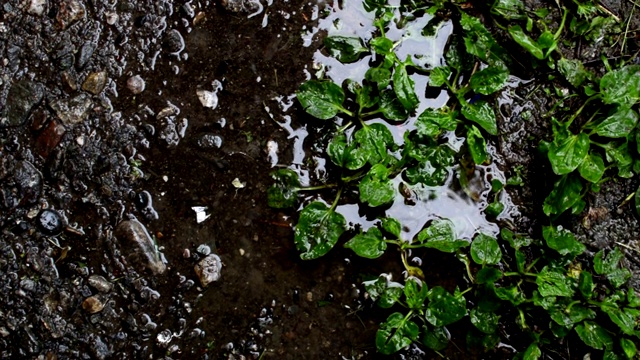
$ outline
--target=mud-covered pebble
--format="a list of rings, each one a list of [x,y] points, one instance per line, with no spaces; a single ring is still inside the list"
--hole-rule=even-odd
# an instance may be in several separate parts
[[[56,18],[59,26],[63,29],[65,29],[74,22],[80,19],[84,18],[86,11],[83,2],[76,0],[64,0],[60,3]]]
[[[82,86],[82,89],[96,95],[100,94],[104,88],[107,82],[107,74],[104,70],[99,72],[93,72],[88,75]]]
[[[42,209],[38,214],[35,219],[36,221],[36,225],[40,231],[45,235],[51,236],[55,236],[61,233],[64,227],[63,221],[61,217],[57,211],[49,209]]]
[[[115,233],[123,248],[123,254],[129,263],[140,270],[146,268],[156,275],[164,273],[166,269],[162,254],[158,251],[154,242],[147,230],[145,226],[135,219],[122,221],[116,228]]]
[[[164,39],[163,44],[166,50],[170,53],[175,54],[180,53],[184,49],[185,45],[184,39],[178,30],[172,29],[166,35]]]
[[[216,149],[221,147],[223,141],[221,137],[214,134],[207,133],[202,135],[198,138],[197,143],[198,147],[202,149]]]
[[[219,257],[215,254],[210,254],[195,265],[194,269],[203,287],[205,287],[211,283],[219,280],[221,273],[222,263]]]
[[[22,125],[27,119],[31,111],[37,104],[41,102],[44,96],[44,87],[39,83],[25,80],[14,83],[10,89],[6,101],[6,105],[3,112],[0,115],[0,127],[13,127]]]
[[[88,280],[88,284],[100,292],[105,293],[107,293],[111,291],[114,285],[102,276],[98,275],[91,275]]]
[[[79,123],[83,121],[87,118],[90,109],[92,105],[92,102],[88,95],[84,94],[77,95],[78,96],[71,98],[57,100],[51,103],[51,106],[54,110],[62,122],[67,125],[71,125]]]
[[[105,305],[103,301],[97,296],[91,296],[87,298],[82,302],[82,308],[86,311],[91,314],[94,314],[99,312],[103,310]]]

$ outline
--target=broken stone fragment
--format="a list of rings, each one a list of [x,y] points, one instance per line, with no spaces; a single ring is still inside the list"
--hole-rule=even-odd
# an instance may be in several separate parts
[[[83,84],[82,89],[96,95],[100,94],[106,85],[107,81],[107,75],[105,71],[101,71],[99,72],[94,72],[89,74]]]
[[[146,268],[156,275],[164,273],[166,269],[162,254],[157,250],[156,245],[143,224],[136,220],[132,219],[123,221],[116,227],[115,234],[122,247],[122,253],[126,258],[128,263],[140,271]]]
[[[94,314],[99,312],[102,311],[105,305],[103,301],[97,296],[93,296],[86,298],[82,303],[82,308],[86,311],[91,314]]]
[[[195,265],[194,269],[203,287],[205,287],[209,284],[218,280],[219,280],[221,273],[222,263],[219,257],[215,254],[209,254]]]
[[[0,128],[5,127],[11,127],[20,126],[24,124],[34,106],[41,102],[44,96],[44,89],[42,85],[38,83],[26,80],[15,82],[10,89],[6,101],[6,105],[4,112],[0,118]]]
[[[76,0],[63,0],[60,4],[58,12],[56,16],[57,21],[62,30],[66,29],[70,25],[74,22],[81,19],[85,17],[86,11],[83,2]]]
[[[54,101],[51,105],[56,114],[65,125],[71,125],[80,123],[86,119],[92,106],[92,102],[88,95],[84,94],[81,94],[73,98],[61,99]]]
[[[91,275],[88,280],[88,284],[100,292],[105,293],[107,293],[111,291],[114,285],[102,276],[98,275]]]

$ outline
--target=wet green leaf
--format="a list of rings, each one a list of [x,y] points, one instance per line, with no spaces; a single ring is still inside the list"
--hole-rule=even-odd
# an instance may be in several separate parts
[[[505,209],[505,205],[498,201],[496,201],[491,203],[486,207],[485,212],[488,216],[498,217],[504,210]]]
[[[531,343],[525,351],[522,360],[535,360],[539,359],[542,355],[542,353],[537,343]]]
[[[419,164],[408,167],[405,172],[407,179],[411,184],[422,183],[428,186],[441,186],[449,176],[449,169],[455,161],[454,154],[452,150],[447,145],[429,146],[421,144],[417,144],[409,152],[408,156],[416,160]]]
[[[560,214],[576,205],[581,199],[583,186],[579,178],[569,175],[565,175],[556,182],[552,191],[547,197],[544,202],[543,210],[546,215],[549,216],[553,214]]]
[[[618,176],[625,178],[629,178],[633,176],[631,169],[633,164],[633,158],[629,151],[628,144],[626,141],[621,143],[616,143],[612,142],[604,144],[606,159],[609,162],[614,163],[618,169]]]
[[[624,334],[629,335],[634,335],[635,333],[636,321],[638,320],[637,316],[632,309],[620,309],[616,307],[612,306],[606,306],[604,305],[600,308],[608,315],[612,322],[616,324]]]
[[[500,232],[501,238],[509,243],[511,247],[517,250],[523,247],[529,246],[532,242],[532,239],[528,237],[516,234],[515,234],[510,230],[506,228],[502,228]]]
[[[393,73],[393,89],[398,99],[405,109],[410,112],[414,110],[419,102],[419,100],[415,92],[414,85],[414,81],[409,76],[405,64],[397,64]]]
[[[502,273],[499,269],[492,267],[485,267],[480,269],[476,275],[476,282],[479,284],[489,283],[493,283],[502,278]]]
[[[519,273],[525,273],[526,257],[526,256],[522,251],[518,250],[515,251],[516,265]]]
[[[584,298],[589,299],[593,296],[593,292],[595,288],[595,284],[593,282],[593,277],[591,273],[585,270],[581,271],[578,283],[578,288]]]
[[[632,340],[625,338],[620,338],[620,345],[627,359],[633,359],[637,353],[637,349],[635,344]]]
[[[294,206],[297,200],[297,194],[300,187],[300,184],[297,173],[290,169],[281,169],[270,173],[271,177],[277,182],[267,190],[268,202],[268,206],[275,208],[288,208]]]
[[[346,220],[342,215],[330,209],[324,204],[320,202],[312,202],[301,211],[299,220],[295,228],[294,239],[297,249],[302,252],[300,256],[304,260],[309,260],[318,258],[329,252],[337,242],[339,238],[345,230],[346,226]]]
[[[463,12],[460,12],[461,17],[460,22],[463,29],[465,46],[468,53],[477,57],[488,64],[491,65],[506,63],[507,55],[506,51],[501,47],[498,44],[489,31],[483,25],[477,17],[470,16]]]
[[[470,154],[475,164],[481,165],[489,161],[489,155],[486,146],[486,142],[479,129],[472,125],[467,128],[467,142]]]
[[[452,72],[449,66],[439,66],[432,69],[429,75],[429,86],[440,87],[446,83],[447,83],[452,73]]]
[[[543,297],[553,296],[570,297],[574,295],[574,285],[572,279],[568,277],[563,273],[558,270],[550,268],[546,265],[536,278],[536,282],[538,285],[538,290]]]
[[[474,262],[480,265],[495,265],[499,263],[502,257],[502,254],[498,243],[496,239],[490,236],[481,233],[476,236],[471,244],[471,248],[470,252]]]
[[[561,58],[557,63],[558,70],[565,78],[570,84],[576,88],[583,84],[585,80],[589,77],[589,73],[586,71],[582,62],[578,60],[572,60],[564,58]]]
[[[427,328],[425,325],[425,330],[422,337],[422,344],[429,348],[433,350],[438,351],[442,350],[446,348],[450,340],[450,334],[446,327],[439,327]]]
[[[391,133],[385,125],[380,123],[376,123],[364,127],[355,132],[354,137],[358,145],[363,151],[368,160],[369,164],[373,165],[386,162],[389,156],[388,154],[388,150],[393,150],[396,146]]]
[[[614,287],[614,288],[618,288],[623,285],[632,277],[631,271],[625,268],[621,268],[615,270],[611,273],[607,275],[607,278]]]
[[[591,309],[584,307],[580,305],[575,305],[567,309],[561,309],[557,308],[553,309],[550,313],[551,319],[558,324],[571,329],[576,324],[584,320],[596,319],[596,312]]]
[[[604,253],[604,249],[600,250],[594,257],[593,264],[595,272],[599,275],[607,275],[613,273],[618,267],[620,262],[625,255],[616,247],[605,257]]]
[[[377,227],[373,227],[364,232],[357,235],[347,242],[344,246],[353,250],[358,256],[371,259],[377,258],[384,254],[387,247],[386,241],[384,242],[381,231]]]
[[[490,104],[483,100],[479,100],[474,103],[475,104],[463,103],[461,112],[467,119],[476,123],[482,127],[486,131],[491,135],[497,135],[497,126],[496,117],[493,109]]]
[[[613,345],[613,341],[611,337],[607,331],[595,322],[590,321],[586,321],[578,325],[577,325],[575,329],[578,335],[583,342],[587,345],[593,348],[601,350],[605,348],[611,348]]]
[[[471,323],[479,330],[484,333],[489,334],[496,332],[500,316],[493,312],[485,312],[476,307],[477,308],[472,309],[469,314]]]
[[[376,164],[371,168],[367,174],[361,181],[359,185],[360,197],[360,201],[368,204],[373,207],[384,205],[393,202],[395,195],[395,190],[392,181],[388,178],[389,174],[389,170],[382,164]]]
[[[347,82],[347,87],[350,91],[356,95],[356,101],[362,110],[363,109],[370,108],[377,104],[379,100],[378,96],[374,95],[374,89],[366,83],[368,85],[363,85],[349,79],[345,82]]]
[[[526,18],[526,14],[523,2],[520,0],[496,0],[491,8],[491,13],[497,15],[501,16],[508,20],[521,20]]]
[[[540,45],[528,36],[519,25],[513,25],[508,28],[508,31],[512,38],[521,46],[535,57],[540,60],[544,59],[545,57],[544,51],[540,47]]]
[[[386,355],[392,354],[411,344],[411,343],[417,339],[419,331],[418,327],[413,321],[407,320],[404,317],[401,313],[396,312],[390,315],[385,322],[381,324],[376,334],[376,347],[379,352]]]
[[[443,252],[452,253],[463,247],[470,245],[466,240],[458,240],[456,236],[454,224],[448,219],[436,219],[426,228],[420,231],[417,236],[418,242],[429,248],[434,248]]]
[[[399,221],[393,218],[383,218],[381,224],[383,229],[394,236],[399,239],[401,235],[402,227]]]
[[[387,88],[391,81],[391,73],[388,69],[380,67],[376,67],[374,68],[369,68],[365,74],[365,79],[370,82],[377,84],[378,90],[382,90]]]
[[[328,50],[330,55],[343,63],[349,63],[357,61],[362,53],[369,51],[364,45],[359,37],[330,36],[325,38],[324,43],[325,46]]]
[[[385,55],[389,53],[393,47],[393,43],[390,39],[380,36],[382,37],[378,37],[374,38],[370,41],[370,44],[373,50],[377,53],[381,55]]]
[[[325,120],[333,117],[339,112],[343,110],[342,105],[345,99],[345,95],[341,87],[334,83],[329,81],[310,80],[302,84],[296,94],[298,99],[305,111],[316,118]]]
[[[380,308],[389,308],[394,305],[403,294],[403,288],[401,284],[389,281],[386,276],[380,276],[378,279],[364,282],[364,286],[371,299],[377,303]]]
[[[586,180],[593,183],[597,183],[602,177],[604,173],[605,169],[604,161],[599,153],[590,152],[585,158],[578,168],[580,175]]]
[[[584,160],[588,153],[590,145],[590,141],[588,135],[584,133],[580,133],[579,135],[572,135],[567,137],[560,141],[554,141],[549,145],[548,158],[551,163],[553,171],[558,175],[564,175],[576,170]]]
[[[439,286],[436,286],[429,291],[428,296],[429,302],[428,307],[425,312],[425,317],[433,326],[445,326],[461,319],[466,315],[466,299],[462,296],[455,296],[446,291],[445,289]]]
[[[389,90],[383,90],[380,95],[380,109],[384,117],[389,120],[398,121],[402,121],[407,119],[408,115],[407,111],[402,104],[393,91]]]
[[[630,107],[640,99],[640,65],[628,65],[619,69],[609,72],[602,77],[600,81],[600,90],[603,96],[604,103],[609,104],[618,104],[624,107]]]
[[[350,170],[356,170],[362,168],[367,163],[368,159],[367,152],[353,144],[347,144],[346,136],[344,133],[336,134],[327,147],[327,153],[331,161],[338,166],[346,168]]]
[[[490,66],[480,71],[476,72],[471,76],[470,83],[470,87],[477,93],[487,95],[492,94],[502,89],[506,84],[508,79],[509,73],[507,69],[501,66]]]
[[[408,278],[405,283],[404,292],[408,308],[418,310],[422,308],[427,297],[428,291],[426,284],[420,283],[414,278]]]
[[[595,128],[596,133],[601,136],[613,138],[626,138],[635,127],[638,122],[638,115],[634,110],[627,108],[619,108],[616,112],[606,118],[599,124]],[[640,73],[638,75],[640,78]]]
[[[564,256],[568,255],[572,258],[583,253],[586,249],[585,245],[578,241],[573,234],[569,231],[560,227],[556,228],[552,226],[543,226],[543,236],[546,242],[547,246]]]
[[[456,112],[446,108],[434,109],[428,108],[418,117],[415,124],[418,135],[428,137],[435,139],[444,131],[452,131],[456,129],[457,125],[457,121],[455,118]]]
[[[500,299],[506,301],[510,302],[512,305],[517,306],[521,304],[527,300],[517,286],[513,286],[509,287],[493,287],[496,296]]]

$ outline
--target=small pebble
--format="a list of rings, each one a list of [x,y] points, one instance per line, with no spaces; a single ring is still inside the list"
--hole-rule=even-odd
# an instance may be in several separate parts
[[[142,93],[145,89],[145,82],[140,75],[136,75],[131,77],[127,80],[127,88],[134,94],[138,94]]]
[[[45,235],[51,236],[55,236],[61,233],[64,226],[63,221],[61,217],[56,211],[49,209],[42,209],[38,214],[36,218],[36,224],[40,231]]]

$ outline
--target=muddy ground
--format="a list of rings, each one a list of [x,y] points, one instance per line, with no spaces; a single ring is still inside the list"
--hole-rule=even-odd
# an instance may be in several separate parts
[[[373,341],[378,323],[389,315],[365,300],[362,280],[383,271],[401,276],[401,264],[390,258],[364,262],[339,246],[321,261],[302,262],[292,243],[292,212],[280,212],[267,207],[266,194],[273,166],[309,165],[301,141],[320,137],[319,130],[310,126],[290,95],[313,72],[312,61],[322,35],[313,33],[325,5],[314,1],[154,1],[7,0],[0,7],[0,227],[0,358],[86,359],[191,358],[308,359],[377,358]],[[534,119],[548,105],[543,96],[523,97],[536,83],[508,91],[501,121],[502,136],[496,145],[504,172],[524,164],[526,181],[535,182],[546,170],[532,154],[538,139],[549,135],[549,127]],[[591,199],[590,223],[588,228],[576,219],[574,228],[594,251],[620,241],[637,250],[639,226],[628,205],[618,210],[620,202],[637,188],[636,180],[617,183]],[[529,185],[513,196],[523,208],[516,223],[533,232],[539,195],[551,185],[542,181],[539,188]],[[461,276],[443,260],[435,260],[423,266],[436,284]],[[528,108],[534,115],[524,128],[533,138],[510,136],[522,130],[520,114]],[[198,276],[193,266],[207,260],[209,274]],[[403,354],[402,358],[431,358],[414,348]],[[450,356],[469,358],[461,341]],[[202,286],[203,276],[218,280]],[[499,351],[492,356],[508,356]]]

